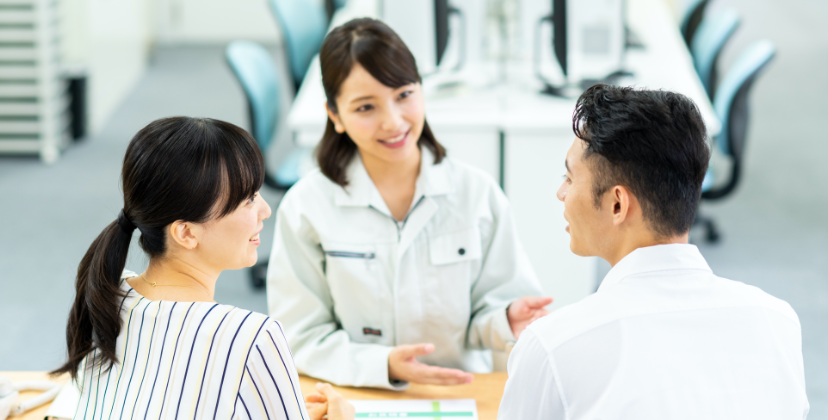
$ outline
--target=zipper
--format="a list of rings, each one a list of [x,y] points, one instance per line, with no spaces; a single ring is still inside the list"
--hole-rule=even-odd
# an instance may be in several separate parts
[[[373,206],[369,205],[369,207],[388,217],[393,221],[395,226],[397,230],[397,241],[399,242],[401,239],[401,230],[400,226],[397,222],[397,220],[392,217],[387,215],[378,209]],[[406,224],[409,217],[420,204],[424,200],[425,196],[421,195],[417,202],[413,205],[409,212],[403,221],[403,226]]]
[[[372,252],[366,253],[362,253],[342,251],[325,251],[325,255],[332,257],[352,258],[363,259],[374,259],[376,254]]]

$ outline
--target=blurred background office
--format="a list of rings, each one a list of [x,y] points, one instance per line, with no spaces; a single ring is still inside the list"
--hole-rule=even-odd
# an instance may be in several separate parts
[[[155,118],[176,115],[201,116],[227,120],[251,131],[265,152],[270,174],[262,193],[275,209],[285,189],[307,168],[323,105],[313,56],[331,21],[365,11],[348,9],[355,2],[314,0],[0,0],[0,320],[0,371],[54,369],[63,358],[66,315],[73,297],[75,268],[91,242],[106,224],[114,220],[122,205],[118,179],[125,147],[134,133]],[[647,63],[660,41],[652,38],[650,28],[667,28],[678,42],[663,46],[692,74],[697,103],[708,116],[717,146],[698,219],[691,236],[717,275],[753,284],[790,303],[800,316],[811,419],[828,418],[828,221],[823,210],[828,204],[828,137],[822,127],[828,83],[828,2],[821,0],[652,0],[669,12],[664,17],[634,6],[645,0],[629,0],[623,46],[630,51],[628,63],[608,81],[669,89],[669,76]],[[540,125],[547,120],[566,121],[571,113],[571,94],[580,88],[577,59],[570,56],[568,76],[561,71],[561,46],[548,39],[563,39],[552,20],[536,25],[559,0],[465,0],[438,2],[421,17],[384,0],[386,19],[396,14],[429,21],[430,35],[425,41],[398,28],[418,56],[423,74],[451,68],[428,80],[427,114],[453,156],[481,167],[499,181],[516,208],[524,242],[548,292],[565,305],[594,290],[609,268],[605,262],[569,256],[554,197],[563,168],[552,139],[571,142],[571,133]],[[217,301],[267,313],[265,294],[258,283],[263,268],[225,272],[217,285]],[[525,101],[541,111],[510,117],[490,129],[477,123],[473,135],[464,137],[453,110],[464,98],[487,98],[504,103],[487,109],[484,99],[471,111],[500,118]],[[469,73],[469,58],[491,57],[493,49],[511,57],[523,67],[493,66],[490,72]],[[517,5],[515,10],[500,9],[502,15],[538,12],[511,25],[486,26],[493,9],[498,3]],[[134,242],[127,268],[140,271],[148,263]],[[268,220],[262,233],[262,264],[269,252],[274,220]],[[484,52],[460,33],[487,38]],[[429,18],[446,13],[449,30]],[[527,225],[526,220],[552,219],[549,225]],[[475,20],[475,9],[488,20]],[[527,190],[527,179],[538,180]]]

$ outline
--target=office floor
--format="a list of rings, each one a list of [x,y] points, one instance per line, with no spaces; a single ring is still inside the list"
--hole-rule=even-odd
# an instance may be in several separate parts
[[[824,210],[828,205],[828,138],[821,126],[828,108],[823,101],[828,89],[828,27],[823,20],[828,14],[828,3],[821,0],[713,0],[710,12],[733,6],[743,14],[743,24],[720,58],[725,70],[742,48],[755,39],[770,38],[780,49],[776,60],[755,86],[744,182],[733,198],[714,204],[703,204],[702,213],[714,217],[724,235],[721,244],[699,246],[716,274],[758,286],[790,303],[800,316],[803,330],[803,349],[812,419],[828,419],[828,223]],[[225,64],[219,47],[158,48],[142,81],[97,135],[70,148],[55,166],[43,166],[37,159],[0,157],[0,286],[0,370],[44,370],[56,367],[64,354],[64,320],[73,296],[73,277],[79,260],[100,230],[114,219],[122,204],[118,182],[121,161],[127,143],[136,131],[155,118],[173,115],[210,116],[247,127],[245,98]],[[250,289],[245,271],[224,272],[218,284],[216,300],[254,310],[266,312],[265,295]],[[134,270],[142,270],[146,263],[136,247],[127,265]],[[263,232],[262,251],[269,251],[273,226],[270,218]],[[276,208],[280,195],[263,191],[270,204]]]

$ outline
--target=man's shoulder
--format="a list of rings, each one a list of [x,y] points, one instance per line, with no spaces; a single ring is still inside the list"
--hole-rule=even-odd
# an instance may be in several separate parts
[[[531,330],[547,351],[551,351],[566,342],[586,332],[616,320],[621,316],[618,310],[612,310],[615,303],[610,294],[595,293],[575,303],[560,308],[529,325],[526,329]]]
[[[728,279],[720,277],[716,277],[728,290],[740,299],[745,301],[745,304],[759,306],[779,314],[799,325],[799,320],[797,314],[787,302],[768,293],[756,286],[746,284],[742,282]]]
[[[681,302],[679,296],[671,300],[657,301],[648,297],[638,298],[635,293],[641,289],[620,287],[591,295],[578,302],[562,307],[527,327],[532,330],[547,350],[551,351],[568,341],[582,334],[615,321],[630,317],[690,309],[709,309],[715,307],[758,307],[778,314],[791,321],[795,327],[799,327],[799,320],[795,312],[789,304],[783,300],[775,297],[755,286],[712,275],[708,278],[712,281],[709,291],[712,297],[702,302]]]

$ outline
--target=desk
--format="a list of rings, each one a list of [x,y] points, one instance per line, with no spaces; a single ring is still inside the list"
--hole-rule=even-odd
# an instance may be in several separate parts
[[[69,377],[67,374],[57,378],[52,378],[45,372],[0,372],[0,376],[4,376],[10,378],[13,382],[28,381],[40,381],[42,380],[55,382],[61,384],[67,383]],[[41,406],[20,416],[8,418],[11,420],[43,420],[48,409],[51,403],[48,403]],[[40,394],[40,392],[21,392],[20,399],[27,400]]]
[[[363,388],[335,387],[346,399],[357,400],[404,399],[476,399],[479,420],[495,420],[508,375],[504,372],[488,374],[475,374],[475,378],[472,384],[456,386],[444,386],[412,384],[406,391],[398,392],[393,391]],[[303,394],[318,393],[315,388],[315,383],[320,382],[312,378],[301,376],[300,381]]]
[[[335,387],[346,399],[363,400],[402,399],[460,399],[471,398],[476,400],[480,420],[495,420],[507,377],[505,373],[493,373],[491,374],[476,374],[473,384],[449,387],[412,384],[408,390],[401,392],[362,388]],[[0,376],[6,376],[14,381],[35,380],[50,380],[45,372],[0,372]],[[48,403],[20,417],[12,417],[11,420],[42,420],[48,408]],[[299,378],[303,394],[317,393],[315,386],[318,380],[303,376]],[[64,383],[68,380],[68,376],[63,376],[54,381]],[[36,393],[23,393],[22,398],[26,399],[36,395]]]
[[[564,231],[563,204],[554,196],[560,184],[566,152],[574,138],[571,128],[571,117],[576,100],[540,95],[541,86],[533,74],[530,60],[516,60],[508,64],[506,82],[487,88],[429,92],[429,79],[423,80],[427,119],[438,140],[445,145],[450,156],[478,167],[500,182],[513,207],[518,234],[546,293],[555,298],[552,309],[580,300],[595,290],[596,260],[578,257],[569,250],[569,235]],[[625,68],[634,74],[621,84],[675,91],[686,95],[697,103],[712,138],[720,131],[720,124],[692,64],[692,59],[673,16],[664,0],[627,0],[627,24],[643,43],[645,49],[630,49],[625,56]],[[314,146],[321,138],[327,119],[323,105],[325,100],[318,57],[313,60],[286,121],[301,146]],[[334,16],[333,27],[356,17],[377,17],[376,0],[351,0]],[[492,63],[469,63],[467,67],[492,68]]]

